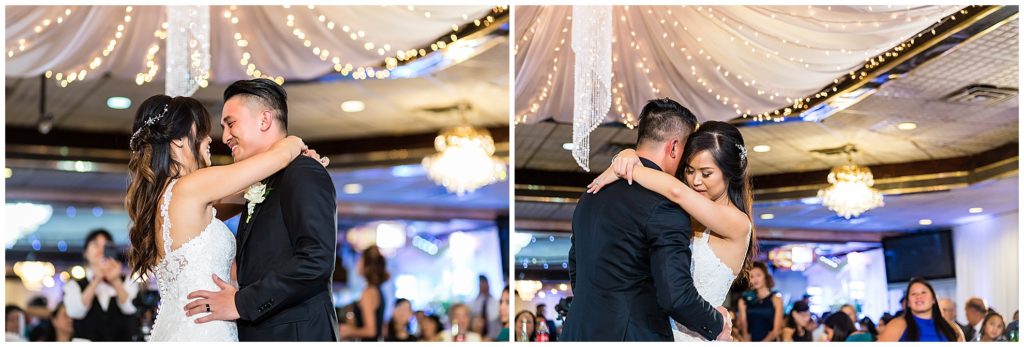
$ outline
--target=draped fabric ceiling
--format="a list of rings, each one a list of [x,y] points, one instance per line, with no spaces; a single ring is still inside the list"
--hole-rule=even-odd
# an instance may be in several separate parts
[[[863,65],[867,59],[882,53],[959,10],[959,6],[614,6],[613,11],[613,80],[612,107],[604,121],[635,125],[636,115],[648,99],[668,97],[678,101],[695,112],[700,120],[728,120],[744,114],[755,115],[789,106],[796,100],[814,94],[838,78]],[[549,119],[570,124],[573,118],[572,6],[517,6],[515,15],[516,123],[535,123]]]
[[[491,13],[491,6],[211,6],[211,82],[224,83],[251,78],[246,73],[249,63],[264,75],[302,80],[318,78],[335,71],[335,57],[341,66],[350,64],[353,68],[382,66],[387,57],[395,58],[399,51],[426,47]],[[35,77],[50,71],[68,76],[72,72],[87,71],[86,79],[96,79],[108,73],[115,79],[136,80],[137,74],[147,72],[147,56],[154,44],[161,47],[154,59],[154,64],[163,65],[163,41],[158,33],[167,19],[165,6],[7,6],[6,11],[6,73],[8,77]],[[163,71],[159,70],[152,81],[163,81]],[[111,46],[108,57],[102,52]]]

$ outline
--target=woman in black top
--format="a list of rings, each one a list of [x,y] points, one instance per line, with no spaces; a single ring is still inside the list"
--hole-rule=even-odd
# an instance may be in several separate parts
[[[809,305],[804,301],[797,301],[794,305],[787,317],[782,336],[784,342],[813,342],[812,332],[808,328],[811,319],[811,315],[809,311]]]
[[[386,268],[386,261],[376,245],[368,247],[359,259],[356,266],[357,272],[366,279],[367,286],[363,291],[359,300],[353,307],[354,319],[339,326],[339,332],[342,338],[355,339],[363,341],[381,341],[384,317],[383,293],[379,287],[390,278]]]
[[[385,341],[390,342],[413,342],[419,340],[409,332],[409,323],[413,315],[411,304],[407,299],[401,298],[396,300],[391,321],[388,323]]]
[[[774,281],[767,269],[767,265],[762,262],[754,262],[748,276],[751,290],[743,293],[742,297],[738,304],[738,323],[743,341],[753,342],[768,341],[776,341],[782,336],[784,311],[781,296],[778,292],[771,290],[774,286]]]

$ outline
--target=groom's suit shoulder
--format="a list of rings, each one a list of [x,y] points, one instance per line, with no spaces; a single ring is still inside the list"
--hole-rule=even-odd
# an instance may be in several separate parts
[[[303,181],[310,180],[325,179],[330,180],[330,177],[327,171],[320,162],[312,158],[306,156],[300,155],[290,163],[282,172],[282,178],[286,181],[298,180]]]

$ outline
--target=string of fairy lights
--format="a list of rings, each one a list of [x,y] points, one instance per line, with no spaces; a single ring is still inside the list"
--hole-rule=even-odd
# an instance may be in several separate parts
[[[137,73],[135,83],[140,86],[152,82],[160,68],[157,54],[160,49],[160,42],[166,42],[167,37],[168,21],[163,21],[159,29],[155,30],[153,35],[155,39],[154,42],[147,51],[144,62],[144,71]]]
[[[497,23],[497,17],[509,11],[509,5],[492,7],[486,16],[470,21],[469,14],[462,14],[463,23],[451,24],[451,31],[425,48],[397,49],[388,43],[381,43],[372,41],[365,31],[332,20],[313,5],[304,6],[315,15],[315,22],[332,32],[339,31],[351,39],[362,43],[363,48],[382,57],[384,61],[378,66],[358,66],[343,61],[337,53],[312,41],[310,35],[297,24],[295,14],[288,12],[284,20],[295,37],[316,56],[322,61],[331,61],[336,72],[354,79],[386,79],[392,76],[390,71],[401,64],[446,48],[460,39],[460,35],[473,32],[471,27],[480,28]],[[65,87],[74,82],[84,80],[89,73],[100,68],[123,41],[128,24],[132,21],[133,6],[125,6],[125,15],[101,52],[92,55],[86,62],[66,71],[48,71],[43,75],[48,79],[54,79],[58,86]],[[270,79],[280,84],[284,84],[284,77],[268,73],[253,61],[253,55],[249,50],[249,41],[239,28],[240,18],[237,5],[230,5],[223,12],[223,17],[233,32],[234,43],[240,51],[239,63],[249,77]],[[165,20],[160,27],[154,31],[155,42],[149,46],[143,58],[141,71],[136,74],[135,82],[138,86],[152,82],[161,68],[159,55],[162,43],[166,41],[168,24]],[[36,36],[58,25],[65,23],[72,14],[78,12],[74,7],[67,7],[61,14],[40,20],[33,30]],[[31,47],[34,37],[30,34],[16,40],[7,50],[7,59],[13,58]],[[429,19],[435,16],[431,11],[409,5],[403,8]],[[202,88],[208,85],[209,71],[199,83]],[[292,6],[285,5],[286,10]]]
[[[233,36],[236,46],[240,48],[242,53],[241,58],[239,62],[241,66],[245,67],[245,71],[247,76],[255,78],[266,78],[274,81],[281,86],[286,82],[283,76],[274,76],[267,74],[260,70],[255,63],[251,62],[252,56],[248,49],[248,41],[238,28],[239,18],[235,12],[237,9],[237,5],[231,5],[223,12],[223,18],[229,21],[235,32]],[[206,86],[201,84],[201,86]]]
[[[53,18],[47,18],[40,20],[38,24],[34,26],[32,35],[38,36],[52,27],[58,26],[64,23],[74,12],[70,6]],[[23,52],[30,47],[33,41],[31,41],[32,37],[23,37],[16,40],[16,45],[7,48],[7,58],[9,59]]]
[[[813,101],[824,98],[839,92],[838,84],[847,79],[865,79],[875,69],[909,49],[916,43],[914,36],[904,41],[896,40],[885,46],[890,48],[856,49],[818,47],[798,39],[789,39],[760,32],[708,6],[681,6],[710,20],[715,21],[736,29],[730,33],[728,42],[740,47],[766,59],[798,64],[809,71],[841,71],[847,67],[809,62],[802,58],[794,56],[786,56],[778,50],[770,50],[752,43],[742,36],[765,37],[795,48],[816,50],[827,56],[834,54],[864,54],[864,64],[849,71],[845,75],[833,80],[833,85],[811,96],[803,97],[765,85],[726,68],[703,47],[686,47],[671,37],[670,32],[678,32],[680,25],[683,32],[689,32],[699,46],[706,39],[692,33],[687,25],[657,17],[661,13],[671,16],[673,9],[669,8],[657,13],[650,7],[646,8],[647,17],[653,17],[663,31],[650,36],[659,36],[667,46],[666,52],[675,52],[685,57],[690,68],[688,73],[707,94],[723,105],[731,107],[738,116],[759,121],[782,121],[787,117],[807,110]],[[934,22],[932,28],[948,20],[956,20],[956,15],[944,16],[950,7],[938,7],[917,16],[911,15],[911,6],[906,6],[902,12],[893,12],[889,17],[889,21],[833,20],[818,23],[827,31],[846,30],[851,26],[869,26],[880,27],[882,23],[905,22]],[[712,80],[725,81],[736,80],[730,87],[743,87],[753,92],[753,96],[773,102],[777,99],[786,99],[787,106],[757,114],[743,104],[740,97],[724,94],[711,84]],[[646,47],[638,37],[636,31],[629,31],[628,42],[630,50],[641,60],[635,64],[636,68],[648,78],[648,86],[656,96],[661,90],[660,86],[649,78],[652,70],[660,67],[649,62],[640,47]],[[549,87],[554,83],[549,75],[544,88],[531,97],[528,108],[516,115],[515,123],[519,125],[538,112],[550,91]],[[765,15],[773,19],[784,16],[808,18],[816,15],[818,11],[832,11],[832,6],[825,7],[807,6],[806,13],[793,12],[794,7],[778,8],[764,7]],[[613,111],[620,114],[620,121],[628,126],[634,125],[628,111],[624,109],[621,83],[613,83]],[[527,45],[535,35],[542,16],[538,16],[516,43],[514,52],[519,53],[520,45]],[[700,74],[698,65],[713,67],[718,76],[714,79]],[[618,18],[623,26],[627,25],[627,16],[623,14]],[[867,6],[868,12],[874,12],[874,6]],[[623,11],[630,12],[630,6],[624,6]],[[895,6],[887,5],[885,10],[890,10]],[[961,16],[968,13],[964,10],[960,10]],[[612,61],[618,63],[617,54]],[[920,38],[924,33],[920,33],[915,37]]]
[[[516,115],[514,121],[516,125],[526,122],[531,115],[536,115],[540,110],[541,104],[549,95],[550,90],[554,87],[554,76],[558,71],[559,61],[562,56],[562,49],[567,41],[572,18],[571,15],[565,17],[563,24],[558,32],[560,36],[559,43],[552,48],[556,53],[553,59],[547,74],[547,79],[545,83],[541,88],[540,92],[532,96],[528,103],[530,108]],[[540,24],[541,17],[538,17],[535,23]],[[528,37],[524,36],[522,43],[528,41]],[[535,33],[535,27],[531,27],[531,33]],[[518,42],[515,49],[518,55]]]
[[[125,14],[122,20],[117,26],[112,38],[108,41],[107,45],[101,52],[102,57],[98,54],[94,54],[88,61],[88,68],[72,69],[68,72],[57,72],[55,73],[51,70],[46,71],[44,75],[47,79],[53,78],[58,86],[63,88],[76,81],[83,81],[89,71],[94,71],[100,67],[104,61],[118,46],[125,34],[126,27],[132,20],[132,16],[133,6],[125,6]]]

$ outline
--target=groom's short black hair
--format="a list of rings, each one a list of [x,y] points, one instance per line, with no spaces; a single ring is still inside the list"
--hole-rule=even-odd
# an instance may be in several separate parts
[[[287,93],[283,88],[273,80],[262,78],[247,80],[240,80],[235,82],[228,86],[224,93],[224,100],[225,102],[231,98],[240,95],[246,97],[250,101],[254,101],[259,103],[275,112],[275,117],[280,124],[283,130],[287,133],[287,115],[288,111],[287,102]]]
[[[668,140],[669,136],[682,133],[683,135],[680,141],[685,141],[686,136],[693,132],[697,125],[696,116],[686,108],[677,102],[668,98],[649,100],[639,115],[637,146],[639,147],[642,143],[658,143]]]

